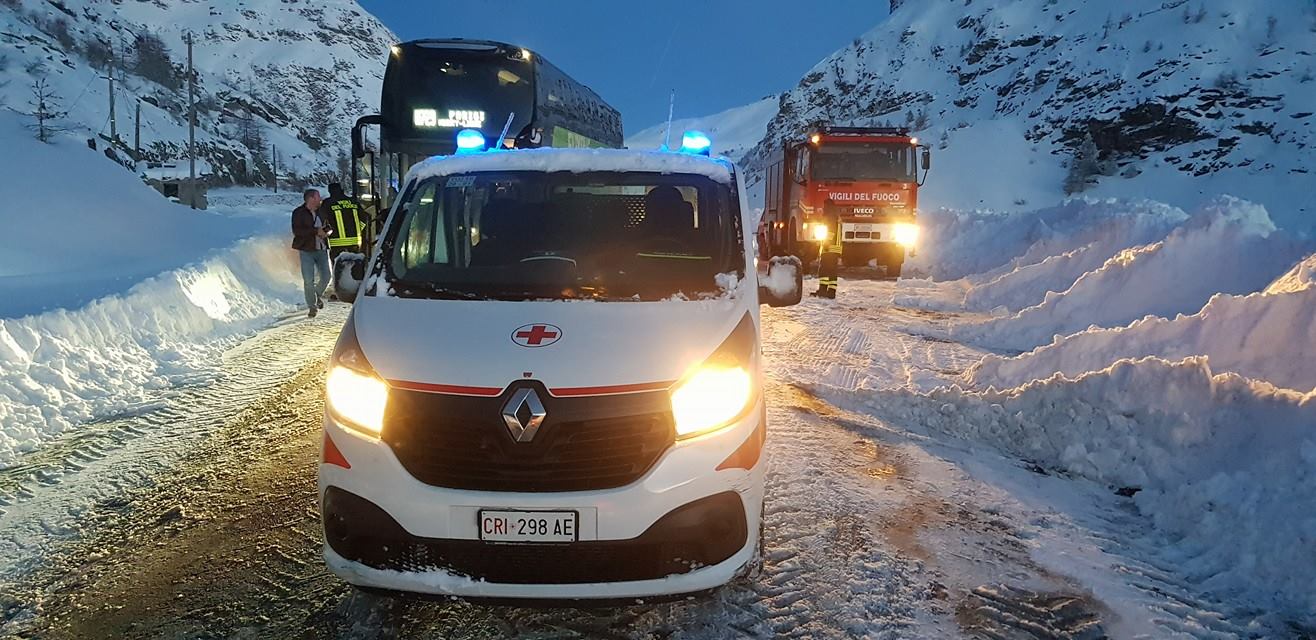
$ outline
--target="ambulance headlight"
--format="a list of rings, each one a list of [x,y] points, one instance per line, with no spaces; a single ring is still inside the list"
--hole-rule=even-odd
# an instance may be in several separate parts
[[[819,223],[812,225],[811,232],[812,238],[816,241],[821,242],[827,240],[829,233],[829,228],[824,224]]]
[[[916,224],[908,223],[896,223],[893,229],[893,236],[896,242],[907,248],[912,248],[917,244],[920,232],[919,228]]]
[[[343,422],[371,435],[377,435],[381,432],[384,413],[388,397],[388,387],[384,382],[375,376],[362,373],[341,365],[334,365],[329,372],[326,384],[326,395],[328,404],[332,413]]]
[[[377,375],[361,349],[356,335],[354,318],[349,316],[331,357],[326,383],[326,402],[329,413],[341,424],[371,436],[377,436],[381,433],[389,392],[388,385]]]
[[[749,373],[743,367],[704,365],[671,392],[671,402],[677,437],[687,438],[717,430],[727,425],[744,414],[753,397],[753,382]]]

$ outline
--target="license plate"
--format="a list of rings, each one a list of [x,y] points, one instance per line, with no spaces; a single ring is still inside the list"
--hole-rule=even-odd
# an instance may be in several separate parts
[[[578,540],[578,514],[574,511],[520,511],[480,510],[478,515],[479,521],[480,540],[498,542],[574,542]]]

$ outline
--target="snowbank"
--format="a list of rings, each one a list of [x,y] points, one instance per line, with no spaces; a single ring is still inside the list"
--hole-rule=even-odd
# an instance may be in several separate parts
[[[248,240],[200,264],[171,271],[137,284],[124,294],[103,298],[77,310],[60,310],[17,319],[0,319],[0,469],[13,462],[18,453],[30,450],[81,422],[133,411],[159,391],[172,386],[201,381],[214,374],[223,350],[291,308],[301,298],[300,277],[294,254],[286,246],[286,238],[280,235]]]
[[[1122,251],[1096,270],[1079,277],[1064,293],[1047,292],[1042,302],[1010,316],[953,328],[953,337],[999,348],[1025,350],[1051,342],[1054,336],[1079,332],[1091,326],[1107,327],[1122,326],[1148,315],[1172,317],[1176,314],[1197,312],[1216,293],[1242,294],[1260,290],[1311,249],[1288,234],[1276,231],[1263,207],[1224,196],[1175,230],[1162,242]]]
[[[1170,319],[1149,317],[1119,329],[1094,329],[1057,339],[1051,344],[1014,358],[988,356],[971,371],[970,378],[975,386],[1008,388],[1058,373],[1071,377],[1101,369],[1120,359],[1154,356],[1172,360],[1205,355],[1214,371],[1236,373],[1290,389],[1308,391],[1316,388],[1316,287],[1312,286],[1311,275],[1316,269],[1316,255],[1312,255],[1261,292],[1245,296],[1217,295],[1199,313]]]
[[[1316,543],[1316,519],[1309,506],[1316,503],[1316,392],[1303,394],[1231,374],[1214,375],[1204,357],[1172,362],[1151,358],[1120,361],[1101,371],[1072,379],[1057,375],[1008,390],[969,391],[955,386],[921,394],[908,390],[851,396],[865,410],[897,424],[989,445],[1005,453],[1116,488],[1141,488],[1133,500],[1165,537],[1163,547],[1186,575],[1224,596],[1242,596],[1271,610],[1316,622],[1316,556],[1308,552]]]
[[[1017,310],[1042,302],[1048,291],[1064,292],[1083,274],[1100,268],[1107,260],[1126,249],[1163,239],[1175,226],[1183,221],[1182,212],[1145,202],[1129,203],[1125,214],[1110,215],[1097,238],[1075,249],[1048,256],[1040,261],[1024,264],[1012,260],[1013,269],[975,287],[966,294],[965,305],[969,309],[988,310],[998,307]],[[1093,207],[1092,214],[1113,213],[1108,207],[1122,207],[1114,201]],[[1055,239],[1047,245],[1059,244]]]
[[[1159,239],[1188,217],[1181,209],[1149,201],[1137,201],[1072,199],[1059,206],[1024,212],[934,210],[921,213],[919,221],[922,232],[917,254],[906,261],[905,273],[927,276],[935,280],[950,280],[968,277],[976,283],[987,283],[1020,267],[1095,244],[1112,255],[1116,250]]]
[[[53,144],[40,144],[13,116],[0,114],[0,136],[8,146],[0,167],[6,178],[0,182],[0,228],[6,229],[12,239],[0,253],[0,318],[16,317],[61,307],[76,307],[103,296],[120,292],[150,276],[191,263],[212,251],[234,245],[240,238],[287,227],[287,218],[230,216],[213,211],[197,211],[171,203],[145,185],[137,176],[76,141],[58,136]]]

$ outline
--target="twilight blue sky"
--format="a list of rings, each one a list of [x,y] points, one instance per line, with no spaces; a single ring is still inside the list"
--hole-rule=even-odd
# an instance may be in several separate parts
[[[663,0],[657,3],[634,0],[358,0],[363,7],[377,16],[403,40],[431,37],[467,37],[506,41],[538,51],[575,78],[593,88],[622,113],[627,134],[666,120],[669,91],[677,90],[676,117],[703,116],[791,88],[812,65],[876,25],[887,14],[888,0]]]

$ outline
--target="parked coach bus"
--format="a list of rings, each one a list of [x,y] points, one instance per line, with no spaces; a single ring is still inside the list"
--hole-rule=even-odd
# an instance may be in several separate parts
[[[417,163],[429,157],[453,154],[456,150],[456,132],[465,129],[479,130],[491,146],[501,143],[506,149],[544,146],[621,148],[623,140],[620,113],[600,98],[592,89],[578,82],[539,55],[521,47],[493,41],[458,39],[425,39],[398,44],[392,48],[384,78],[379,113],[359,118],[352,131],[353,173],[353,194],[369,215],[376,217],[392,205],[400,179]],[[377,145],[367,145],[366,137],[379,140]]]

